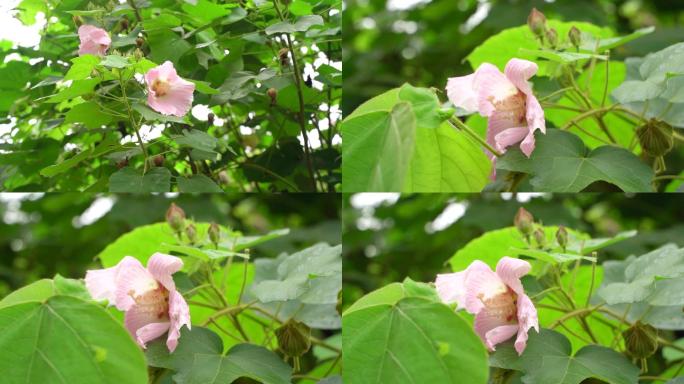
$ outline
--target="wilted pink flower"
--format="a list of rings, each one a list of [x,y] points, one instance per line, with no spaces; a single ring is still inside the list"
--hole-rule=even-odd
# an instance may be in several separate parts
[[[161,65],[151,69],[145,75],[148,92],[148,105],[155,110],[165,115],[174,115],[180,117],[184,116],[189,110],[192,104],[195,84],[179,77],[173,65],[170,61],[166,61]]]
[[[523,260],[508,257],[504,257],[498,262],[495,272],[486,264],[478,260],[472,262],[466,270],[457,273],[443,274],[438,275],[436,281],[436,287],[440,298],[446,303],[457,303],[457,309],[465,308],[467,312],[475,315],[474,328],[489,350],[495,350],[494,346],[516,335],[515,348],[519,355],[523,353],[528,337],[528,330],[533,327],[539,332],[537,312],[531,300],[524,292],[520,277],[528,273],[531,267],[529,263]]]
[[[182,260],[177,257],[156,253],[149,260],[146,268],[135,258],[126,255],[116,266],[107,269],[93,270],[88,271],[85,278],[86,286],[92,297],[97,300],[108,299],[110,305],[114,305],[120,310],[125,311],[125,326],[140,345],[145,348],[148,341],[158,338],[168,331],[167,344],[169,351],[173,352],[177,345],[181,327],[185,325],[191,328],[189,309],[188,305],[183,297],[176,289],[172,274],[180,270],[183,265]]]
[[[500,72],[496,66],[488,63],[481,64],[474,74],[461,77],[448,78],[446,89],[449,100],[456,106],[464,109],[469,112],[479,111],[481,115],[488,118],[487,143],[500,152],[505,152],[506,148],[520,142],[520,149],[528,158],[535,147],[534,131],[538,129],[545,133],[545,125],[544,112],[535,96],[527,80],[537,72],[538,66],[534,62],[513,58],[507,63],[504,73]]]
[[[91,25],[83,25],[79,27],[78,32],[80,40],[79,51],[79,55],[90,54],[104,56],[111,43],[111,39],[106,31]]]

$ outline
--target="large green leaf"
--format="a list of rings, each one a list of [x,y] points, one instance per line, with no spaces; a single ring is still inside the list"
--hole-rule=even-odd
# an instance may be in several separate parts
[[[87,102],[76,105],[67,113],[64,122],[67,123],[82,123],[88,128],[94,129],[95,128],[99,128],[110,123],[115,119],[113,115],[106,113],[96,102]]]
[[[536,147],[529,159],[518,149],[508,150],[497,162],[497,169],[527,173],[533,176],[530,182],[536,191],[557,192],[579,192],[594,182],[603,181],[613,184],[627,192],[648,192],[653,190],[651,183],[654,175],[652,169],[640,161],[635,155],[624,149],[612,146],[603,146],[590,151],[578,137],[570,133],[555,129],[549,129],[545,135],[541,134],[536,134]]]
[[[292,369],[289,365],[285,364],[279,356],[263,347],[250,344],[237,344],[224,356],[217,354],[195,354],[191,369],[178,374],[174,378],[177,382],[185,384],[208,384],[231,383],[241,377],[251,378],[265,384],[291,384]]]
[[[503,70],[507,62],[513,58],[519,58],[534,59],[534,55],[524,54],[524,50],[537,50],[541,48],[538,40],[533,34],[527,25],[506,29],[491,37],[474,49],[467,59],[470,63],[473,69],[477,69],[482,63],[487,62],[491,63]],[[561,42],[567,39],[568,31],[574,26],[583,32],[589,33],[596,37],[604,38],[611,37],[613,34],[609,28],[602,28],[588,23],[580,22],[563,22],[555,20],[549,20],[547,23],[548,27],[556,29]],[[538,76],[544,76],[550,73],[542,64],[539,69]]]
[[[3,375],[3,382],[10,384],[37,383],[90,383],[117,384],[121,383],[142,384],[147,383],[147,370],[144,357],[140,349],[125,329],[100,306],[70,296],[54,296],[43,302],[28,302],[10,306],[0,309],[0,327],[3,331],[0,337],[0,370]]]
[[[290,33],[307,31],[309,29],[313,26],[319,25],[323,25],[324,21],[322,17],[318,15],[308,15],[299,17],[295,23],[291,23],[287,21],[278,22],[265,28],[265,33],[268,35],[279,33]]]
[[[515,350],[511,341],[497,346],[497,350],[491,355],[490,364],[495,367],[518,370],[523,372],[522,383],[530,383],[579,384],[584,380],[590,378],[596,378],[611,384],[633,384],[638,381],[639,369],[630,362],[626,357],[611,349],[594,345],[586,346],[571,356],[571,347],[569,342],[563,335],[549,329],[541,329],[540,333],[530,332],[526,348],[520,357]]]
[[[171,354],[166,345],[166,340],[162,338],[154,341],[148,344],[145,353],[149,366],[171,369],[177,372],[186,371],[191,369],[196,354],[223,354],[223,344],[220,337],[209,329],[195,326],[193,326],[191,330],[186,327],[181,328],[181,337],[179,338],[177,348]]]
[[[348,192],[361,191],[401,191],[415,142],[416,121],[411,106],[408,102],[400,102],[393,106],[390,111],[379,111],[355,116],[347,119],[343,122],[341,127],[344,141],[343,154],[343,189]]]
[[[79,80],[84,79],[90,77],[92,71],[95,67],[100,61],[99,57],[89,54],[84,54],[86,55],[79,56],[71,60],[73,64],[65,76],[63,80]]]
[[[378,383],[462,383],[465,377],[470,384],[486,384],[488,374],[487,355],[483,344],[470,325],[451,309],[445,305],[422,297],[406,297],[394,302],[387,299],[378,299],[371,305],[358,306],[345,312],[343,319],[344,368],[343,373],[345,383],[355,384]],[[387,296],[397,299],[396,286],[391,286],[392,293]],[[383,296],[376,292],[374,296]]]
[[[189,193],[222,193],[223,191],[213,180],[206,176],[201,174],[197,174],[187,178],[183,177],[177,178],[178,187],[180,192]]]
[[[97,78],[90,79],[74,80],[70,86],[62,89],[56,94],[47,99],[46,102],[51,103],[55,103],[71,99],[80,96],[93,92],[95,86],[101,82],[101,79]]]
[[[125,167],[110,176],[109,183],[109,191],[113,193],[139,193],[162,192],[168,192],[170,189],[170,181],[171,175],[170,171],[166,168],[159,167],[151,169],[144,176],[140,171],[130,167]]]

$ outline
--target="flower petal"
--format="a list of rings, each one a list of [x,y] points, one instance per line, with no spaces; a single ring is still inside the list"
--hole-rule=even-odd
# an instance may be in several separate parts
[[[524,294],[518,295],[517,304],[517,314],[519,326],[518,334],[515,343],[515,348],[520,356],[526,347],[526,342],[528,338],[528,330],[533,327],[538,333],[539,331],[538,315],[537,311],[529,297]]]
[[[189,308],[187,303],[181,294],[174,290],[170,294],[169,308],[170,326],[167,341],[167,347],[171,353],[173,352],[177,346],[180,335],[180,330],[183,325],[186,325],[190,330],[191,326]]]
[[[142,295],[149,291],[157,288],[158,284],[152,275],[142,265],[138,260],[130,256],[126,256],[117,264],[118,270],[116,280],[115,300],[114,303],[119,310],[126,311],[136,304],[133,297]]]
[[[513,336],[518,332],[518,325],[504,325],[495,328],[489,331],[485,335],[485,343],[488,348],[493,351],[495,350],[495,345],[505,341],[509,339]]]
[[[496,268],[496,273],[506,285],[512,289],[516,294],[520,295],[524,294],[524,290],[520,278],[530,272],[531,266],[527,261],[515,258],[505,256],[498,261]]]
[[[450,101],[457,107],[459,107],[469,112],[476,112],[478,109],[478,95],[473,86],[473,81],[475,74],[465,76],[448,78],[446,87],[447,95]]]
[[[518,93],[518,91],[514,84],[495,66],[488,63],[483,63],[478,68],[473,79],[473,87],[478,96],[478,108],[481,115],[487,117],[495,111],[494,102],[503,100]]]
[[[147,268],[151,275],[169,291],[175,291],[176,287],[172,277],[172,275],[180,270],[183,266],[183,262],[180,258],[160,253],[154,253],[148,261]]]
[[[497,134],[494,139],[496,149],[502,152],[505,152],[507,148],[522,141],[530,132],[527,127],[515,127],[506,129]]]
[[[521,91],[527,95],[531,95],[532,90],[528,82],[528,80],[537,73],[538,67],[536,63],[527,60],[512,58],[507,62],[504,72],[506,77]]]
[[[79,55],[87,54],[100,55],[104,55],[111,44],[111,39],[107,31],[90,25],[83,25],[78,28],[78,33],[80,41],[79,50]]]
[[[129,333],[135,337],[136,337],[138,330],[149,324],[156,323],[169,323],[168,318],[166,313],[160,313],[154,306],[146,305],[134,305],[125,312],[124,320],[124,324]],[[165,303],[159,306],[165,309]]]
[[[435,283],[437,292],[440,298],[446,304],[457,303],[459,309],[463,308],[465,304],[465,284],[464,280],[465,276],[465,271],[460,272],[445,274],[438,274]]]
[[[170,323],[166,322],[161,323],[152,323],[148,324],[137,330],[136,335],[136,342],[144,348],[146,348],[146,343],[152,340],[156,339],[161,336],[169,330]]]
[[[486,308],[475,315],[474,328],[489,350],[494,350],[494,345],[504,341],[510,338],[518,332],[518,325],[512,320],[501,318],[495,310],[489,310]]]
[[[115,300],[116,282],[116,278],[118,271],[118,265],[107,269],[89,270],[86,272],[85,283],[87,289],[94,300],[108,300],[110,305],[114,305]]]
[[[480,312],[484,307],[483,300],[493,297],[507,290],[506,286],[496,273],[494,273],[488,265],[478,260],[474,260],[465,271],[465,307],[468,312],[474,314]]]

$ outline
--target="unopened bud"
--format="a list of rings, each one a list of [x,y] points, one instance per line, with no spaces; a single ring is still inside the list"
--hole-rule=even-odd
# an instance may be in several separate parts
[[[134,52],[134,56],[136,60],[137,61],[141,60],[144,56],[144,52],[139,48],[136,48]]]
[[[557,31],[553,28],[546,30],[546,38],[548,41],[551,48],[556,48],[558,44],[558,36]]]
[[[219,172],[218,176],[221,183],[221,184],[226,185],[230,183],[230,179],[226,171],[224,170],[223,170]]]
[[[625,344],[626,351],[628,355],[634,358],[641,359],[647,358],[655,353],[658,347],[658,333],[656,328],[638,321],[625,331],[622,334]]]
[[[139,37],[137,38],[136,39],[136,44],[138,48],[141,48],[144,44],[145,40],[143,38]]]
[[[660,157],[670,152],[673,147],[673,128],[666,122],[655,119],[651,119],[636,130],[642,150],[647,154],[654,157]]]
[[[163,166],[164,162],[164,156],[162,155],[157,155],[152,158],[152,162],[154,166],[159,167]]]
[[[129,165],[129,159],[127,158],[123,158],[125,159],[122,159],[116,163],[116,167],[119,169],[121,169]]]
[[[172,203],[168,209],[166,213],[166,220],[169,225],[174,231],[174,232],[179,233],[183,230],[185,217],[186,219],[185,212],[181,208]]]
[[[565,250],[568,242],[568,232],[567,230],[564,226],[560,225],[555,235],[557,241],[560,246],[563,250]]]
[[[580,30],[573,25],[569,31],[568,34],[569,39],[573,46],[577,48],[579,48],[581,41],[581,34]]]
[[[209,113],[207,116],[207,122],[210,126],[214,125],[215,115],[214,113]]]
[[[271,105],[276,105],[277,91],[275,88],[269,88],[267,91],[268,96],[269,96],[271,101]]]
[[[76,26],[79,27],[83,25],[83,20],[80,16],[76,15],[75,14],[72,18],[73,21]]]
[[[310,341],[311,332],[310,328],[304,324],[294,320],[290,320],[275,330],[279,348],[283,353],[289,357],[298,357],[303,355],[311,348],[311,339]]]
[[[533,229],[534,218],[531,213],[526,210],[522,207],[520,207],[515,216],[514,220],[514,224],[519,231],[526,237],[533,233]]]
[[[121,26],[122,30],[124,30],[128,31],[129,26],[129,22],[127,18],[125,17],[123,17],[120,21]]]
[[[288,56],[289,50],[288,48],[281,48],[278,53],[278,55],[280,62],[282,66],[286,66],[289,65],[289,60]]]
[[[546,19],[543,13],[539,11],[534,7],[528,16],[527,23],[531,31],[538,37],[543,37],[545,32],[546,26]]]
[[[191,222],[185,229],[185,233],[188,238],[189,242],[192,244],[196,242],[197,240],[197,232],[196,227]]]
[[[534,236],[535,240],[538,245],[539,248],[543,248],[546,244],[546,236],[543,229],[541,228],[537,228],[534,232]]]
[[[208,230],[208,235],[210,239],[210,240],[214,245],[218,245],[218,244],[220,240],[220,228],[218,224],[213,222],[212,222]]]

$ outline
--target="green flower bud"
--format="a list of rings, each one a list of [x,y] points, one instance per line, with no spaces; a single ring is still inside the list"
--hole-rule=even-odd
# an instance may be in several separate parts
[[[173,203],[172,203],[166,213],[166,220],[169,225],[176,233],[180,233],[183,229],[184,225],[184,221],[186,217],[184,211]]]
[[[539,248],[543,248],[546,244],[546,236],[542,228],[537,228],[534,232],[534,236],[535,240],[538,245]]]
[[[656,328],[638,321],[625,331],[622,334],[625,344],[627,354],[634,358],[641,359],[647,358],[655,353],[658,347],[658,333]]]
[[[210,240],[214,245],[218,245],[218,244],[220,240],[220,228],[218,224],[213,222],[212,222],[208,230],[208,235],[210,239]]]
[[[574,47],[579,48],[581,41],[581,33],[579,29],[578,29],[573,25],[569,31],[568,34],[569,39]]]
[[[185,229],[185,233],[188,238],[190,243],[193,244],[197,241],[197,234],[196,227],[191,222]]]
[[[526,210],[522,207],[520,207],[515,216],[514,220],[514,224],[519,231],[526,237],[533,233],[534,227],[533,229],[534,218],[531,213]]]
[[[637,129],[637,135],[642,148],[646,154],[655,157],[663,156],[671,151],[673,147],[673,128],[666,122],[655,119],[650,119],[650,120],[638,128]]]
[[[558,36],[557,31],[553,28],[547,30],[545,35],[547,40],[548,40],[550,47],[555,49],[557,47],[558,43]]]
[[[565,250],[567,245],[568,239],[568,232],[567,230],[564,226],[560,225],[555,235],[558,243],[563,250]]]
[[[227,172],[224,170],[223,170],[219,172],[218,177],[219,175],[219,181],[222,183],[220,184],[226,185],[230,183],[230,179]]]
[[[538,37],[543,37],[546,29],[546,19],[544,14],[535,8],[534,7],[528,16],[527,23],[531,31]]]
[[[311,348],[311,339],[310,341],[311,332],[310,328],[304,324],[291,319],[275,330],[275,332],[278,342],[279,348],[283,353],[289,357],[298,357],[303,355]]]

